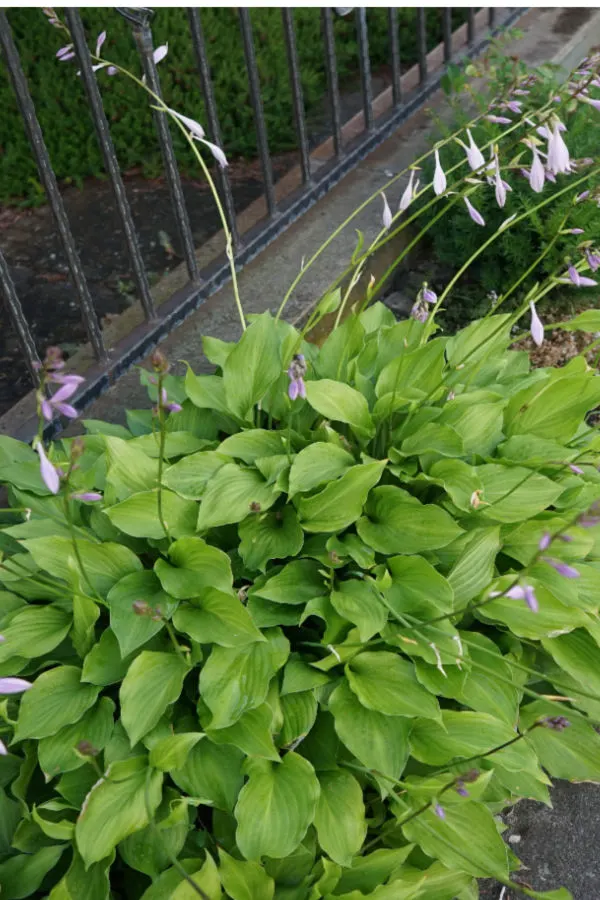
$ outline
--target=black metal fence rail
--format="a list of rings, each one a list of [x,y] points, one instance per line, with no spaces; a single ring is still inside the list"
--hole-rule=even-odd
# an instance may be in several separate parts
[[[267,216],[243,235],[239,234],[228,171],[219,169],[218,182],[234,244],[238,267],[244,266],[410,116],[438,86],[444,67],[429,73],[424,8],[416,8],[419,85],[407,98],[403,94],[396,8],[389,8],[391,84],[392,102],[386,113],[375,118],[372,86],[366,9],[337,10],[323,7],[321,14],[333,154],[327,163],[314,168],[311,163],[292,8],[281,9],[298,142],[301,182],[299,189],[277,202],[249,9],[239,8],[239,19],[262,173]],[[91,60],[80,15],[76,8],[65,8],[65,19],[70,31],[101,152],[112,187],[130,259],[137,296],[145,320],[107,354],[91,296],[25,76],[5,12],[0,10],[0,45],[19,108],[66,257],[88,337],[96,362],[86,374],[86,382],[75,399],[81,409],[98,396],[228,280],[230,271],[224,256],[200,271],[167,117],[156,110],[154,119],[189,283],[156,309],[152,297],[136,231]],[[363,132],[345,143],[337,71],[333,18],[341,12],[355,17],[362,102]],[[190,7],[188,18],[206,112],[208,137],[220,146],[221,133],[206,53],[200,11]],[[0,250],[0,291],[35,386],[37,351],[6,262]],[[153,57],[151,8],[116,8],[129,21],[149,88],[161,96],[160,78]],[[473,55],[481,51],[493,33],[506,28],[521,16],[525,8],[488,9],[485,13],[485,27],[476,27],[483,16],[467,9],[467,40],[460,52]],[[452,59],[451,7],[438,8],[442,25],[444,62]],[[32,420],[17,429],[16,435],[28,440],[36,431]],[[57,419],[50,430],[59,431],[62,425]]]

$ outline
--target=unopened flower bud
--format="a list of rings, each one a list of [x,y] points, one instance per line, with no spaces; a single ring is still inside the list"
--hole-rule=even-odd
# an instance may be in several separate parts
[[[132,609],[136,615],[143,616],[150,615],[153,611],[146,601],[142,600],[137,600],[132,603]]]
[[[261,510],[261,505],[258,501],[253,501],[249,504],[249,508],[251,512],[256,513],[260,512]]]
[[[86,740],[81,740],[77,745],[77,750],[81,755],[85,756],[94,757],[98,755],[99,751],[90,741]]]
[[[160,374],[166,374],[169,370],[169,364],[163,353],[157,348],[153,352],[150,358],[150,361],[154,371]]]
[[[548,716],[541,720],[541,724],[545,727],[558,732],[561,732],[570,726],[570,721],[566,717],[558,715],[560,716]]]

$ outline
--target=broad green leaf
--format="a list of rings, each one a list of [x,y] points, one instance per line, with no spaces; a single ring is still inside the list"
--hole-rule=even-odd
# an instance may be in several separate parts
[[[368,439],[374,435],[374,426],[365,397],[358,391],[346,384],[329,379],[322,379],[317,381],[309,381],[306,386],[307,400],[314,410],[324,417],[329,420],[348,424],[359,439]]]
[[[294,457],[289,478],[289,497],[301,492],[308,492],[323,484],[331,482],[343,474],[356,463],[350,453],[333,443],[318,442],[310,444]]]
[[[475,320],[451,337],[447,343],[446,352],[449,367],[456,370],[460,373],[466,363],[469,372],[473,371],[480,361],[493,353],[497,354],[506,348],[510,341],[510,335],[513,322],[511,314],[499,314],[483,319]]]
[[[208,481],[229,461],[228,457],[216,451],[206,450],[185,457],[167,469],[163,476],[163,484],[170,489],[188,500],[199,500],[204,493]]]
[[[268,562],[273,559],[282,559],[298,555],[303,545],[304,535],[293,506],[287,505],[281,509],[248,516],[237,526],[240,539],[239,552],[247,569],[264,571]]]
[[[155,816],[157,828],[150,825],[130,835],[119,843],[119,855],[127,867],[144,873],[155,881],[163,870],[168,868],[173,857],[177,857],[182,850],[190,828],[189,814],[190,808],[184,799],[173,789],[167,787],[161,804]]]
[[[314,818],[320,791],[319,782],[312,767],[308,761],[293,752],[288,752],[279,764],[259,759],[249,759],[247,763],[248,780],[240,792],[235,811],[237,823],[236,841],[241,852],[246,859],[257,860],[262,856],[281,858],[291,853],[302,840]],[[258,817],[257,810],[262,811]]]
[[[357,531],[362,540],[378,552],[388,554],[398,553],[411,554],[444,547],[460,535],[462,530],[446,511],[437,506],[421,504],[412,497],[409,502],[405,498],[405,492],[393,486],[384,486],[373,490],[366,508],[367,515],[357,522]]]
[[[291,658],[285,666],[283,674],[283,681],[280,692],[282,697],[288,694],[302,692],[310,690],[328,683],[331,678],[324,673],[317,671],[308,664],[299,658]]]
[[[597,733],[589,722],[578,714],[568,715],[569,726],[562,731],[558,731],[545,727],[536,727],[527,734],[526,741],[533,747],[539,758],[540,762],[553,778],[563,778],[574,782],[589,781],[600,782],[600,741]],[[555,716],[558,708],[553,704],[540,700],[521,708],[521,728],[530,728],[535,722],[548,716]]]
[[[78,818],[75,831],[76,846],[87,867],[107,857],[118,843],[134,832],[142,829],[149,823],[148,815],[154,813],[161,801],[162,773],[148,769],[145,757],[136,757],[111,764],[109,771],[111,778],[97,781],[87,797],[84,807]]]
[[[182,604],[173,617],[173,623],[178,630],[187,633],[196,641],[201,644],[215,643],[225,647],[241,647],[256,641],[265,640],[254,623],[248,611],[234,594],[208,588],[203,592],[201,597],[188,604]]]
[[[387,560],[392,577],[392,584],[385,592],[386,597],[395,611],[400,614],[410,614],[422,620],[433,617],[437,614],[453,611],[454,605],[454,594],[450,584],[430,563],[420,556],[396,556]]]
[[[435,862],[425,870],[404,866],[398,872],[398,876],[401,881],[402,885],[413,884],[420,888],[417,897],[421,900],[453,900],[456,896],[462,900],[475,900],[476,894],[464,893],[464,889],[473,885],[473,877],[466,873],[446,868],[439,862]]]
[[[131,655],[123,657],[116,637],[111,628],[106,628],[102,633],[99,640],[88,653],[84,659],[82,675],[82,681],[101,686],[113,684],[122,680],[126,673],[131,659]]]
[[[556,327],[566,330],[580,330],[592,333],[600,331],[600,310],[594,309],[589,309],[564,322],[557,323]]]
[[[139,900],[172,900],[173,894],[176,889],[185,882],[179,868],[173,866],[160,874],[154,881],[151,886],[147,888],[141,896]],[[180,867],[191,876],[196,872],[201,861],[196,858],[180,860]],[[198,897],[198,893],[194,896]]]
[[[100,615],[99,605],[92,599],[82,593],[74,592],[73,597],[73,626],[70,633],[70,637],[74,648],[78,656],[83,659],[94,645],[95,639],[95,625]]]
[[[77,769],[84,764],[85,760],[75,752],[80,742],[85,741],[98,751],[103,750],[111,736],[114,724],[113,717],[115,705],[109,697],[102,697],[96,706],[86,712],[78,722],[66,726],[52,736],[41,739],[38,746],[39,765],[48,780],[57,774]]]
[[[214,646],[209,657],[200,674],[200,694],[214,716],[210,723],[211,730],[225,728],[235,723],[246,711],[260,706],[266,698],[270,680],[275,673],[272,649],[270,643],[256,642],[243,647],[230,649]]]
[[[352,858],[361,848],[367,830],[362,790],[357,780],[346,770],[340,769],[333,771],[319,773],[320,793],[315,816],[315,825],[320,845],[331,859],[343,866],[351,865]]]
[[[229,354],[236,343],[224,341],[218,338],[202,335],[202,345],[205,357],[215,366],[222,367]]]
[[[510,658],[505,659],[493,641],[478,632],[466,632],[462,635],[468,643],[468,650],[471,666],[458,697],[465,705],[476,711],[488,713],[514,727],[517,721],[520,695],[518,685],[511,686],[508,682],[513,680],[513,670],[510,664]]]
[[[154,727],[168,706],[177,700],[181,693],[185,676],[189,670],[186,663],[178,654],[147,651],[142,651],[131,664],[121,685],[119,693],[121,708],[121,720],[130,740],[132,747]]]
[[[138,557],[128,548],[111,542],[99,543],[92,543],[86,540],[76,539],[76,544],[86,575],[92,586],[101,596],[105,596],[115,583],[127,574],[142,569],[142,565]],[[58,578],[69,582],[73,582],[73,574],[79,571],[71,539],[56,537],[50,538],[39,538],[23,541],[23,545],[32,555],[38,566]]]
[[[472,395],[467,392],[446,404],[438,421],[439,425],[449,425],[459,434],[463,441],[465,455],[474,454],[481,457],[491,454],[504,436],[502,431],[503,425],[503,406],[498,395],[492,395],[491,402],[484,402],[478,403]]]
[[[262,429],[249,429],[232,435],[224,440],[218,447],[218,453],[230,458],[240,459],[247,464],[255,463],[258,458],[281,455],[287,451],[281,432]]]
[[[170,776],[178,787],[195,799],[200,799],[204,805],[209,805],[228,812],[232,812],[238,794],[243,782],[242,762],[245,756],[236,747],[216,744],[206,737],[191,749],[183,766],[170,772]]]
[[[106,447],[107,467],[107,484],[111,490],[114,500],[122,500],[134,493],[149,490],[156,486],[158,477],[158,460],[150,459],[141,449],[131,446],[129,441],[110,436],[105,436],[104,440]]]
[[[104,509],[113,524],[123,532],[134,537],[160,539],[166,536],[158,514],[158,489],[133,494],[114,506]],[[173,538],[194,534],[197,514],[197,503],[183,499],[171,491],[163,489],[161,493],[162,497],[162,517],[169,536]]]
[[[275,882],[265,871],[259,863],[242,861],[238,860],[226,853],[223,849],[219,846],[219,871],[223,885],[228,896],[235,900],[273,900],[275,888]]]
[[[219,744],[232,744],[249,756],[256,756],[279,761],[279,755],[273,741],[272,731],[273,723],[273,712],[267,702],[258,707],[247,711],[231,726],[217,730],[209,729],[208,734],[213,742]]]
[[[373,585],[365,581],[353,580],[338,583],[338,589],[332,591],[330,599],[334,608],[341,616],[358,627],[361,642],[365,642],[381,631],[387,621],[388,611],[378,597]]]
[[[327,595],[323,577],[319,570],[319,566],[311,560],[296,560],[289,563],[278,573],[270,578],[258,588],[253,589],[254,594],[275,603],[298,605],[307,603],[314,598]]]
[[[471,513],[472,509],[472,498],[475,491],[481,490],[482,486],[475,467],[457,459],[445,459],[435,462],[429,469],[429,476],[444,487],[454,504],[463,511]]]
[[[86,869],[85,865],[79,853],[74,849],[72,862],[66,874],[54,888],[48,896],[48,900],[107,900],[110,896],[109,872],[115,856],[114,852],[101,861],[93,864]]]
[[[380,849],[363,856],[356,856],[350,867],[344,870],[336,888],[338,895],[350,891],[357,891],[368,895],[379,886],[395,880],[396,875],[404,871],[403,863],[414,848],[412,844],[403,847],[391,849]]]
[[[159,740],[153,745],[149,755],[149,763],[151,767],[167,772],[184,767],[189,752],[204,736],[200,731],[174,734]]]
[[[389,363],[382,371],[377,381],[376,388],[377,397],[381,398],[388,393],[409,397],[418,397],[423,396],[441,386],[441,378],[444,365],[444,352],[446,340],[438,338],[433,340],[414,350],[400,354]]]
[[[437,701],[417,680],[413,664],[396,654],[388,651],[368,652],[360,653],[346,664],[345,670],[349,685],[362,704],[369,709],[391,716],[422,716],[439,719],[440,713]]]
[[[87,710],[95,703],[99,690],[96,686],[81,683],[81,669],[71,666],[58,666],[38,675],[32,687],[22,696],[14,740],[21,741],[27,738],[44,738],[55,734],[63,727],[79,721]]]
[[[336,731],[340,739],[362,765],[393,778],[399,778],[407,761],[409,754],[408,736],[413,723],[405,717],[391,716],[369,709],[362,705],[346,683],[342,682],[334,691],[329,700],[329,708],[334,717]],[[381,779],[380,784],[387,794],[390,788],[390,783]]]
[[[600,403],[600,386],[594,378],[589,375],[569,375],[566,370],[556,370],[555,375],[533,385],[515,394],[507,407],[505,417],[506,422],[505,431],[508,436],[524,434],[532,435],[560,442],[567,442],[572,438],[579,427],[585,414]]]
[[[317,702],[314,692],[310,690],[286,695],[280,698],[283,723],[278,739],[280,746],[287,748],[294,745],[298,740],[303,740],[310,731],[315,721],[317,713]]]
[[[445,819],[441,819],[430,809],[415,817],[402,828],[408,840],[419,844],[427,855],[437,859],[450,868],[462,870],[478,877],[494,876],[506,881],[508,877],[508,850],[498,830],[492,813],[482,804],[468,801],[460,804],[450,804],[445,807]]]
[[[58,606],[50,605],[48,606],[27,606],[20,610],[2,630],[4,642],[0,646],[0,664],[15,656],[27,659],[43,656],[56,648],[66,636],[71,626],[71,617]]]
[[[387,462],[383,461],[353,466],[336,481],[331,483],[316,495],[298,500],[297,507],[301,523],[305,531],[314,532],[340,532],[357,520],[361,515],[369,490],[378,483]]]
[[[208,900],[220,900],[222,893],[221,884],[218,871],[214,860],[210,853],[206,852],[205,861],[202,867],[190,873],[191,878],[203,891]],[[198,896],[198,892],[187,880],[183,880],[172,894],[170,900],[195,900]]]
[[[250,514],[268,510],[280,494],[274,485],[268,485],[259,472],[254,469],[240,467],[234,463],[229,463],[218,470],[208,483],[201,499],[197,525],[198,531],[205,531],[213,527],[240,522]]]
[[[448,581],[455,593],[457,609],[461,609],[471,600],[480,594],[491,582],[494,576],[494,567],[496,556],[500,549],[500,529],[496,527],[484,527],[476,529],[469,534],[467,542],[459,558],[452,568],[448,576]]]
[[[279,348],[279,340],[276,324],[269,312],[265,312],[252,322],[229,354],[223,365],[223,380],[228,409],[235,415],[243,419],[248,419],[253,406],[262,399],[273,382],[277,380],[282,370]]]
[[[551,638],[542,639],[542,645],[560,667],[575,679],[578,684],[588,691],[600,696],[600,649],[596,641],[583,629],[576,629],[570,633]]]
[[[552,504],[562,493],[564,488],[539,473],[522,467],[509,468],[499,465],[489,464],[477,467],[477,474],[481,480],[483,493],[480,498],[482,502],[478,510],[479,516],[499,522],[518,522],[537,514]]]
[[[330,331],[320,350],[318,357],[315,362],[315,369],[322,378],[331,378],[339,381],[347,379],[349,365],[352,360],[358,356],[364,344],[365,330],[363,325],[358,317],[350,314],[339,326]]]
[[[217,375],[197,375],[188,367],[185,378],[185,390],[188,398],[197,408],[213,410],[226,414],[231,413],[225,395],[225,388],[223,378]]]
[[[134,603],[141,600],[154,610],[158,610],[162,616],[170,619],[178,603],[162,590],[161,585],[155,573],[150,570],[145,570],[127,575],[114,585],[107,597],[110,610],[110,621],[111,627],[118,641],[122,656],[126,656],[146,643],[165,626],[163,621],[150,615],[140,615],[135,612]]]
[[[407,456],[433,453],[449,457],[461,457],[465,452],[462,438],[451,426],[430,423],[412,435],[403,440],[400,449],[402,455]]]
[[[223,551],[209,545],[199,536],[179,539],[170,546],[168,554],[171,565],[161,558],[156,561],[154,569],[165,591],[176,599],[188,599],[201,596],[204,590],[211,587],[226,592],[231,590],[233,582],[230,559]]]
[[[24,854],[20,853],[0,863],[0,882],[3,900],[19,900],[23,898],[30,897],[36,893],[48,872],[54,868],[66,848],[66,844],[60,844],[43,847],[33,854]]]

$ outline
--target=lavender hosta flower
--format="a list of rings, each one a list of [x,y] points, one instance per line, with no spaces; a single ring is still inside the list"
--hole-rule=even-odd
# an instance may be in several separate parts
[[[159,64],[168,54],[168,42],[158,47],[153,51],[153,59],[155,64]]]
[[[40,471],[41,477],[48,490],[53,494],[58,494],[60,483],[60,477],[58,472],[46,455],[42,442],[38,439],[34,448],[38,454],[40,461]]]
[[[530,301],[531,320],[530,329],[532,338],[536,346],[540,347],[544,340],[544,327],[538,315],[534,302]]]
[[[520,114],[522,107],[522,101],[510,100],[506,102],[506,107],[512,112],[516,114]]]
[[[571,228],[562,233],[577,235],[585,233],[585,230],[581,228]]]
[[[102,500],[102,494],[97,492],[91,491],[85,492],[78,492],[70,494],[71,498],[83,502],[96,502]]]
[[[538,543],[538,548],[544,552],[549,546],[552,540],[552,535],[548,532],[544,532]]]
[[[188,129],[192,138],[206,145],[221,168],[227,167],[228,162],[224,153],[221,148],[216,145],[205,138],[205,134],[204,130],[200,124],[194,120],[172,109],[167,107],[167,111],[181,121],[184,126]]]
[[[45,397],[42,398],[40,404],[43,417],[48,421],[52,420],[55,410],[61,414],[68,418],[76,418],[78,414],[76,409],[65,401],[71,397],[77,389],[78,383],[73,380],[69,380],[60,387],[53,396],[48,399]]]
[[[554,184],[556,183],[556,179],[553,173],[546,169],[544,173],[545,177],[546,180]]]
[[[586,96],[581,96],[580,99],[600,112],[600,100],[591,98]]]
[[[562,136],[558,121],[556,121],[552,131],[548,140],[548,169],[555,175],[561,173],[568,173],[570,170],[570,158],[568,148]]]
[[[516,585],[503,592],[499,591],[491,592],[489,596],[492,598],[497,597],[504,596],[510,599],[520,600],[524,600],[529,608],[533,612],[538,612],[539,606],[534,589],[531,585]]]
[[[433,807],[433,811],[436,816],[442,820],[446,819],[446,813],[442,806],[437,801]]]
[[[561,561],[553,559],[548,557],[544,557],[544,561],[550,565],[562,576],[569,579],[574,579],[580,577],[580,572],[576,569]]]
[[[495,158],[495,172],[494,177],[495,191],[495,195],[497,203],[500,208],[504,208],[506,201],[506,195],[507,191],[506,184],[502,179],[497,155]]]
[[[589,250],[586,250],[586,258],[589,266],[592,271],[597,271],[600,266],[600,255]]]
[[[8,750],[6,746],[2,740],[0,740],[0,756],[4,756],[8,755]]]
[[[427,282],[424,282],[422,288],[420,292],[422,299],[426,302],[431,304],[436,303],[438,298],[436,293],[428,287]]]
[[[411,318],[424,324],[429,317],[429,312],[425,302],[417,301],[411,309],[410,314]]]
[[[529,180],[530,186],[534,192],[538,193],[542,191],[545,183],[545,172],[543,163],[535,146],[532,146],[533,157],[531,167],[529,171]]]
[[[584,474],[584,470],[580,467],[574,464],[569,464],[569,468],[574,474],[578,475],[582,475]]]
[[[290,382],[288,392],[289,398],[293,401],[300,397],[304,399],[306,396],[306,387],[304,381],[304,376],[307,370],[305,358],[303,354],[297,354],[293,357],[287,372]]]
[[[382,222],[385,229],[388,230],[391,226],[393,218],[392,213],[387,200],[385,193],[382,192],[383,206]]]
[[[75,54],[72,43],[60,48],[56,53],[56,58],[61,62],[68,61],[75,58]]]
[[[447,186],[447,179],[441,164],[439,154],[439,150],[436,148],[434,152],[435,160],[435,168],[433,182],[434,193],[438,196],[443,194]]]
[[[469,793],[465,786],[463,779],[457,779],[456,784],[456,791],[460,796],[464,797],[468,797]]]
[[[399,211],[402,212],[406,210],[410,205],[417,191],[418,183],[414,185],[415,170],[411,169],[408,183],[401,197],[399,205]]]
[[[581,275],[574,265],[570,264],[568,268],[568,280],[577,287],[592,286],[597,285],[597,281],[586,276]]]
[[[30,682],[20,678],[12,677],[7,677],[3,678],[0,678],[0,694],[9,695],[22,693],[30,689],[32,685]]]
[[[163,387],[161,391],[161,407],[171,413],[182,412],[182,406],[178,403],[173,401],[169,401],[166,389]]]
[[[512,120],[510,118],[503,116],[499,116],[491,114],[485,116],[485,119],[495,124],[512,124]]]
[[[466,132],[469,140],[469,148],[465,147],[468,162],[470,167],[474,172],[485,165],[485,160],[483,154],[475,142],[469,128]]]
[[[540,722],[541,725],[557,732],[561,732],[570,726],[570,722],[565,716],[550,716],[543,718]]]
[[[463,197],[464,201],[467,207],[467,209],[472,220],[477,224],[481,226],[485,226],[485,221],[483,217],[470,201],[467,197]]]
[[[99,58],[101,49],[106,39],[107,34],[104,29],[98,36],[96,43],[95,54]]]

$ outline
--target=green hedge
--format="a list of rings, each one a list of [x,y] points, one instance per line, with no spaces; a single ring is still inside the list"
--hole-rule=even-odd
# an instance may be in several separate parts
[[[78,183],[86,177],[102,175],[103,167],[81,83],[75,76],[75,63],[59,63],[54,52],[65,42],[62,34],[51,27],[40,9],[14,8],[8,14],[56,174],[63,181]],[[237,13],[234,9],[206,8],[202,14],[225,148],[230,157],[255,155],[256,143]],[[280,10],[276,8],[251,9],[262,92],[271,152],[291,150],[296,146],[291,97]],[[140,167],[146,177],[156,177],[162,170],[160,153],[153,131],[148,104],[136,86],[125,78],[110,78],[101,72],[99,76],[106,111],[122,170]],[[160,66],[165,101],[181,112],[205,121],[196,65],[184,8],[163,8],[157,11],[152,25],[156,44],[169,41],[170,53]],[[5,69],[0,66],[0,103],[3,113],[0,123],[0,201],[33,203],[44,201],[36,167],[23,129]],[[322,108],[326,83],[319,9],[301,8],[294,10],[305,100],[309,116]],[[140,66],[128,23],[112,8],[87,8],[82,12],[91,47],[102,28],[109,32],[103,53],[138,73]],[[336,18],[335,27],[339,71],[342,84],[357,75],[358,57],[353,15],[345,19]],[[387,9],[369,9],[368,16],[372,66],[385,65],[390,57]],[[410,63],[416,60],[415,8],[399,8],[402,62]],[[428,44],[433,47],[441,38],[441,9],[427,9]],[[184,173],[196,173],[197,168],[180,134],[174,137]],[[460,10],[455,13],[455,23],[465,16]]]

